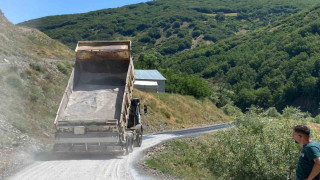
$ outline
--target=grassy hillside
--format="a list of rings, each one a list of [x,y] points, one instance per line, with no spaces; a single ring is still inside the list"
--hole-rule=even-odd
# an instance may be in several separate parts
[[[142,114],[143,114],[143,106],[147,103],[148,110],[148,114],[142,116],[145,132],[146,133],[166,131],[177,129],[194,127],[227,122],[231,122],[232,118],[224,114],[222,110],[218,109],[210,100],[206,99],[200,100],[195,98],[191,96],[185,96],[177,94],[161,93],[148,93],[140,91],[136,89],[134,91],[134,97],[140,98]]]
[[[315,141],[320,139],[319,132],[320,126],[310,122],[311,118],[307,118],[301,113],[293,113],[292,110],[296,111],[297,109],[291,108],[287,108],[288,113],[284,113],[276,118],[265,112],[259,113],[253,109],[244,116],[236,119],[236,126],[224,131],[219,131],[200,137],[176,140],[163,144],[146,154],[149,158],[145,161],[149,167],[154,168],[164,173],[183,179],[237,179],[258,180],[273,179],[282,180],[295,179],[295,170],[301,147],[301,146],[295,143],[291,135],[293,126],[299,124],[305,124],[312,127],[312,137]]]
[[[136,4],[113,9],[106,9],[80,14],[54,16],[41,18],[21,23],[19,25],[36,28],[45,33],[52,38],[59,40],[73,49],[79,40],[108,40],[131,39],[133,42],[133,51],[136,55],[143,51],[155,49],[163,55],[172,54],[204,44],[211,44],[225,38],[239,34],[244,34],[247,32],[266,25],[289,16],[319,1],[316,0],[295,1],[287,0],[261,0],[257,1],[249,0],[228,0],[224,1],[216,0],[203,0],[199,1],[183,0],[159,0]]]
[[[67,78],[64,75],[69,73],[72,66],[70,62],[58,62],[58,60],[65,59],[74,57],[74,52],[59,42],[50,38],[41,32],[37,30],[29,28],[14,26],[0,12],[0,79],[1,83],[0,90],[0,108],[1,114],[6,121],[21,131],[27,133],[36,133],[37,131],[28,127],[23,123],[29,121],[38,125],[44,122],[46,118],[50,119],[54,115],[54,111],[57,103],[56,97],[61,95],[64,88],[59,88],[66,83]],[[45,131],[52,128],[36,127],[37,130]],[[52,111],[49,118],[47,115],[48,111]]]
[[[289,105],[300,106],[303,111],[308,111],[314,114],[318,113],[320,98],[319,93],[320,35],[320,23],[319,19],[320,9],[320,3],[281,21],[276,22],[271,25],[259,29],[245,35],[237,36],[221,41],[216,44],[197,48],[166,59],[162,64],[166,67],[170,67],[174,69],[189,73],[194,73],[210,80],[217,85],[225,87],[234,92],[233,97],[235,104],[244,110],[254,104],[266,108],[274,105],[279,111]]]
[[[27,146],[36,149],[40,148],[42,144],[52,141],[53,129],[52,123],[63,92],[72,66],[72,62],[59,61],[65,59],[72,59],[74,56],[74,52],[58,41],[53,40],[43,33],[35,29],[15,26],[9,22],[0,11],[0,108],[0,155],[2,158],[0,164],[0,177],[2,177],[4,171],[13,163],[14,157],[21,148]]]
[[[64,45],[57,41],[50,38],[46,35],[35,29],[25,27],[21,27],[13,25],[6,19],[1,11],[0,12],[0,52],[1,56],[9,57],[10,56],[23,57],[28,56],[26,57],[35,59],[46,58],[57,58],[64,59],[68,58],[73,57],[73,52],[68,48]],[[0,62],[3,62],[3,58],[1,57]]]

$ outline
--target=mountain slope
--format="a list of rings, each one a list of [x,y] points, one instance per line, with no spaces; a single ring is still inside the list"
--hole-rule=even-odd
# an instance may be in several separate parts
[[[0,110],[2,115],[9,119],[11,118],[17,120],[14,116],[18,115],[25,119],[28,115],[32,116],[38,113],[28,112],[33,105],[38,106],[44,106],[40,100],[48,100],[52,98],[50,95],[62,93],[62,90],[54,92],[56,89],[50,86],[55,86],[64,81],[64,74],[59,71],[54,59],[61,60],[66,59],[70,59],[74,57],[74,52],[59,42],[50,38],[43,33],[37,30],[29,28],[15,26],[8,21],[0,11],[0,68],[1,72],[0,77],[1,85],[0,89],[1,91],[0,95],[1,99],[0,104]],[[45,93],[53,93],[46,97]]]
[[[280,110],[289,105],[300,107],[302,110],[317,114],[320,100],[319,91],[320,83],[319,79],[320,55],[320,23],[319,19],[320,11],[320,3],[286,19],[242,36],[233,37],[215,44],[194,49],[170,58],[164,64],[169,67],[190,73],[196,73],[215,82],[226,83],[234,92],[233,101],[244,110],[252,104],[258,105],[262,107],[266,107],[275,106]]]
[[[28,55],[29,57],[36,58],[46,57],[47,58],[68,58],[72,57],[73,53],[72,51],[58,41],[53,40],[43,33],[39,32],[38,30],[25,27],[21,27],[13,25],[6,19],[1,11],[0,12],[0,53],[4,55],[11,56],[11,55],[16,56],[23,56]]]
[[[242,34],[286,17],[300,10],[317,2],[317,0],[294,1],[286,0],[261,0],[257,1],[249,0],[229,0],[225,1],[215,0],[204,0],[200,1],[180,0],[175,1],[167,0],[159,0],[145,3],[130,5],[114,9],[107,9],[80,14],[55,16],[40,18],[21,23],[19,25],[36,28],[50,36],[51,38],[59,40],[73,49],[79,40],[110,40],[129,39],[133,40],[133,52],[137,54],[146,50],[155,49],[163,55],[171,54],[188,49],[196,47],[202,44],[210,44],[237,34]]]
[[[9,22],[0,11],[0,108],[0,154],[1,158],[0,167],[0,179],[9,166],[15,163],[15,167],[19,167],[14,157],[23,154],[20,150],[23,146],[26,151],[32,151],[43,147],[43,143],[51,141],[53,132],[53,121],[60,98],[63,93],[68,77],[59,70],[57,60],[70,59],[74,57],[74,52],[56,40],[53,40],[43,33],[35,29],[15,26]],[[60,64],[65,65],[65,69],[69,69],[73,66],[68,62],[61,61]]]

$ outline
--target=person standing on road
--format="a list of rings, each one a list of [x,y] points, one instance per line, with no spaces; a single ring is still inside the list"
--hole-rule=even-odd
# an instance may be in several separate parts
[[[298,125],[293,128],[293,131],[292,136],[296,143],[300,144],[302,147],[298,163],[296,170],[296,180],[320,180],[320,143],[316,141],[313,141],[310,137],[310,128],[306,126],[302,125]]]

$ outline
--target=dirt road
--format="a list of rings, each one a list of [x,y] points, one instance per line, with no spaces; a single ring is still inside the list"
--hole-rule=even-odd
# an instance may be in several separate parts
[[[157,177],[150,177],[142,172],[136,167],[136,163],[140,160],[145,150],[160,143],[171,139],[201,134],[228,127],[227,123],[219,125],[210,126],[203,128],[198,128],[180,131],[155,134],[143,136],[143,142],[141,147],[135,148],[133,152],[127,156],[95,155],[72,155],[52,159],[48,158],[48,154],[40,154],[35,158],[35,162],[9,178],[11,180],[88,180],[95,180],[110,179],[114,180],[135,179],[154,179]]]

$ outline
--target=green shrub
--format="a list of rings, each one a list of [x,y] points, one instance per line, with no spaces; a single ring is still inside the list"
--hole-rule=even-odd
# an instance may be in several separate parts
[[[41,89],[40,88],[36,86],[32,86],[30,90],[29,97],[30,97],[30,101],[35,102],[39,101],[40,99],[44,97],[44,96]]]
[[[22,82],[18,76],[14,75],[9,75],[6,79],[6,83],[14,88],[21,88],[22,86]]]
[[[211,87],[212,92],[210,96],[210,100],[214,103],[215,103],[217,107],[222,107],[228,104],[233,104],[232,100],[231,99],[232,95],[232,91],[228,90],[225,86],[225,85],[221,83],[221,85],[215,85]]]
[[[167,79],[166,84],[166,92],[177,93],[188,95],[191,95],[197,98],[206,97],[210,96],[211,94],[211,90],[208,84],[204,79],[194,75],[189,75],[185,73],[180,73],[169,69],[161,72],[165,77]]]
[[[241,109],[237,107],[230,104],[227,104],[224,106],[220,108],[224,111],[224,113],[230,116],[236,116],[238,117],[242,115]]]
[[[220,12],[216,14],[218,15],[215,16],[215,18],[217,21],[221,21],[225,20],[225,16],[224,13]]]
[[[57,65],[58,70],[64,74],[66,74],[66,75],[70,73],[72,68],[72,65],[71,64],[67,62],[63,63],[64,62],[58,62]]]
[[[271,107],[267,109],[264,113],[264,115],[269,117],[280,118],[281,116],[281,115],[277,110],[275,107]]]
[[[291,136],[292,130],[291,128],[295,125],[294,123],[286,120],[277,120],[271,121],[266,118],[261,118],[258,114],[252,113],[249,114],[238,119],[236,123],[236,127],[220,133],[215,133],[218,140],[211,148],[211,151],[206,162],[206,166],[210,168],[211,172],[221,178],[228,179],[253,179],[257,180],[274,179],[280,180],[295,179],[295,169],[299,153],[300,147],[294,143]]]
[[[193,31],[192,33],[192,37],[195,38],[196,38],[201,35],[201,31],[197,30],[198,31]]]
[[[42,65],[38,63],[30,63],[30,67],[34,70],[40,72],[45,72],[46,70],[46,68]]]
[[[320,124],[320,115],[317,115],[317,116],[313,118],[312,122]]]
[[[147,165],[160,171],[164,173],[168,173],[181,179],[193,180],[194,179],[215,179],[208,169],[205,165],[203,161],[206,157],[207,153],[210,148],[206,142],[198,141],[193,138],[185,140],[178,140],[167,143],[161,146],[166,149],[165,151],[146,161]]]
[[[65,66],[69,69],[70,73],[73,67],[73,63],[66,61],[64,62]]]
[[[139,41],[144,43],[148,43],[151,42],[151,38],[149,37],[142,37]]]
[[[284,109],[283,110],[283,117],[287,119],[298,120],[310,117],[310,113],[306,112],[300,112],[302,111],[298,108],[290,106],[288,106]]]

